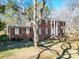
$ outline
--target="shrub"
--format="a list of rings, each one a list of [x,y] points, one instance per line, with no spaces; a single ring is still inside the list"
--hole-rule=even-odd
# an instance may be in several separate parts
[[[0,31],[4,30],[4,29],[6,26],[5,22],[1,21],[0,22]]]
[[[4,34],[0,36],[0,41],[7,41],[8,40],[8,36],[5,34]]]

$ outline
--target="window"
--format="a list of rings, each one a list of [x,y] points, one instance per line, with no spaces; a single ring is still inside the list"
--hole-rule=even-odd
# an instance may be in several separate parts
[[[45,20],[45,24],[47,25],[48,24],[48,20]]]
[[[43,29],[39,28],[39,34],[42,34],[42,30]]]
[[[41,22],[43,21],[39,20],[39,24],[41,24]]]
[[[48,28],[45,29],[45,34],[48,34]]]
[[[65,26],[65,22],[60,22],[61,27],[62,26]]]
[[[26,34],[30,34],[30,28],[26,28]]]
[[[15,34],[19,34],[19,28],[15,28]]]

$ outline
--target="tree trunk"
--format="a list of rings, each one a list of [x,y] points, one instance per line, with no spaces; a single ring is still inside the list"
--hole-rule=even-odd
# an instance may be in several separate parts
[[[38,26],[37,13],[37,0],[34,0],[34,22],[33,23],[34,27],[33,25],[34,37],[34,44],[36,48],[37,46],[39,37],[38,36]],[[43,1],[42,13],[40,14],[42,14],[41,17],[43,16],[43,11],[45,7],[45,0],[43,0]]]
[[[33,23],[34,27],[33,25],[34,37],[34,46],[37,47],[38,39],[37,26],[38,26],[36,22],[37,18],[37,0],[34,0],[34,22]]]
[[[37,24],[36,23],[32,25],[35,25],[33,26],[34,36],[34,46],[37,47],[39,37],[38,39],[38,36],[37,29],[38,31],[37,26]]]

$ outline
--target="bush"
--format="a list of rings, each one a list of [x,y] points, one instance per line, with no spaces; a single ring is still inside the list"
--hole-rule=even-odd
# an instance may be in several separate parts
[[[4,29],[6,26],[5,22],[1,21],[0,22],[0,31],[4,30]]]
[[[0,36],[0,41],[7,41],[8,40],[8,36],[5,34],[4,34]]]

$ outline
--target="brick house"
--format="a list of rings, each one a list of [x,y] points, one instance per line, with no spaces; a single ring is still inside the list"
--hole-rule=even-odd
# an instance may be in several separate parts
[[[53,35],[55,36],[59,35],[63,35],[65,32],[65,21],[52,20],[51,18],[47,18],[49,19],[41,20],[39,21],[38,26],[38,30],[39,38],[42,39],[49,37]],[[32,22],[30,27],[26,25],[28,25],[28,24],[20,26],[21,25],[17,26],[8,26],[8,34],[10,39],[14,39],[15,37],[15,39],[20,38],[22,39],[31,38],[33,39],[34,34],[33,33]]]

